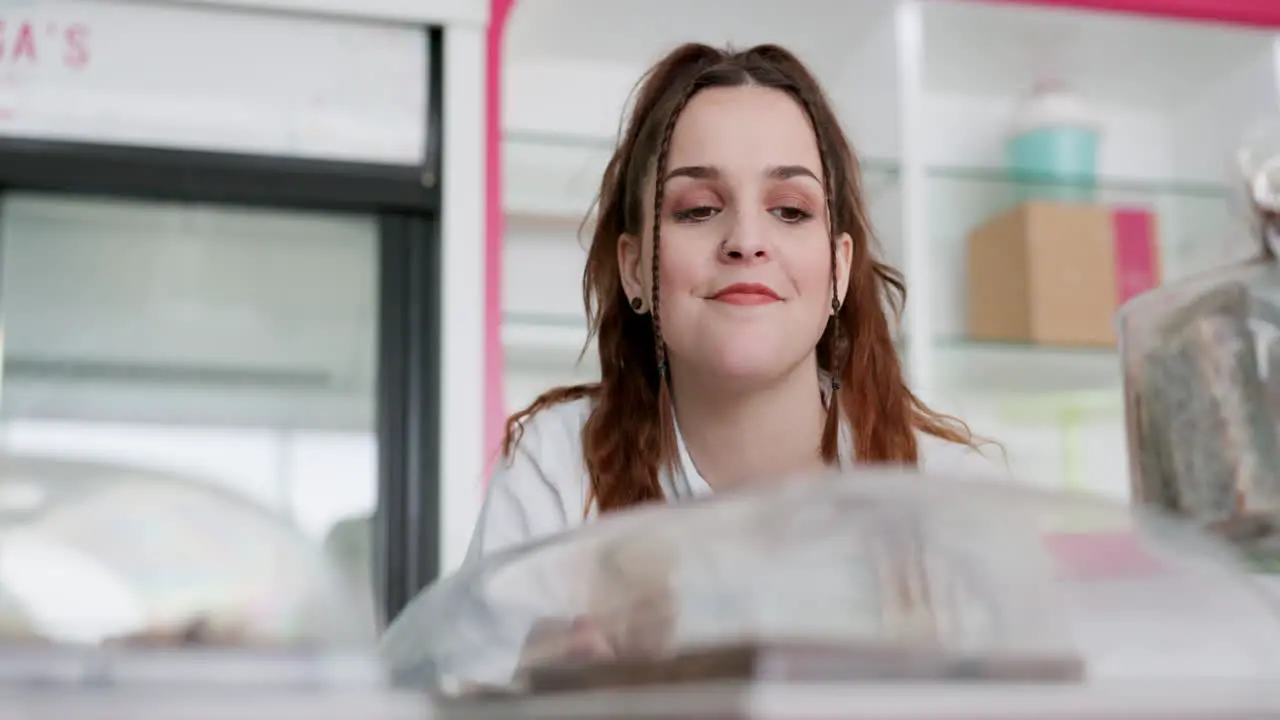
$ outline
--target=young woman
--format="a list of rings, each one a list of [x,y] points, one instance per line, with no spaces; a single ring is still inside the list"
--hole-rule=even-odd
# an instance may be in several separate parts
[[[769,44],[734,53],[690,43],[673,51],[650,70],[640,87],[628,127],[604,174],[583,284],[584,299],[599,351],[601,382],[550,390],[508,421],[503,460],[493,477],[468,555],[469,560],[569,528],[597,515],[653,501],[677,501],[753,482],[853,463],[954,464],[966,456],[981,457],[965,424],[927,409],[907,388],[890,330],[906,294],[901,274],[877,260],[856,158],[813,74],[789,51]]]

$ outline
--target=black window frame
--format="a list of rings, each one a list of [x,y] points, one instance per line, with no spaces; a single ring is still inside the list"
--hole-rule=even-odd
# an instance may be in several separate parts
[[[443,143],[444,30],[426,25],[428,66],[424,161],[417,167],[134,146],[0,137],[0,192],[30,191],[87,196],[183,201],[228,205],[376,214],[379,228],[379,269],[377,406],[378,476],[377,508],[372,519],[374,578],[380,623],[387,623],[440,572],[440,409],[442,286],[441,178]]]

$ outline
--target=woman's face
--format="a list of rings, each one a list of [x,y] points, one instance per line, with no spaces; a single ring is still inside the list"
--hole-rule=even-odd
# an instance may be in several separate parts
[[[831,253],[821,161],[813,127],[802,107],[783,91],[748,86],[707,89],[695,95],[677,121],[669,146],[661,211],[660,308],[663,335],[674,371],[734,382],[769,381],[811,360],[832,310]],[[619,265],[627,297],[643,299],[642,313],[651,311],[652,227],[648,227],[643,238],[624,236],[619,243]],[[846,288],[852,245],[846,234],[836,241],[837,285],[841,302]],[[647,189],[651,211],[654,182]]]

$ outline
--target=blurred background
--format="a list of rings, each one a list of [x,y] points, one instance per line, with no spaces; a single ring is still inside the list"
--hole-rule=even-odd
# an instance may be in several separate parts
[[[1263,1],[702,0],[0,0],[0,313],[3,317],[0,449],[132,469],[225,488],[281,513],[340,558],[353,584],[378,595],[384,617],[463,557],[503,418],[552,385],[591,380],[599,371],[587,341],[580,283],[592,201],[634,84],[647,66],[677,43],[785,44],[817,71],[862,159],[864,185],[885,258],[905,272],[910,291],[900,342],[913,384],[926,400],[1004,443],[1016,474],[1029,482],[1126,499],[1129,489],[1113,312],[1127,296],[1240,257],[1250,249],[1233,152],[1248,129],[1277,110],[1276,37],[1280,11]]]
[[[579,285],[585,241],[578,231],[617,135],[619,118],[635,79],[662,51],[688,39],[745,47],[772,41],[796,50],[821,78],[862,160],[866,193],[885,258],[906,273],[910,293],[900,341],[914,384],[927,400],[1005,443],[1015,472],[1031,481],[1126,498],[1128,482],[1112,315],[1121,301],[1137,292],[1229,261],[1250,249],[1233,154],[1249,128],[1277,110],[1273,30],[1159,15],[1161,2],[1133,3],[1157,14],[1136,14],[1067,7],[1073,3],[932,1],[911,4],[877,0],[781,3],[528,1],[516,4],[505,39],[502,121],[505,397],[508,408],[526,403],[548,384],[593,377],[592,357],[574,364],[585,335]],[[1248,3],[1203,3],[1221,19]]]

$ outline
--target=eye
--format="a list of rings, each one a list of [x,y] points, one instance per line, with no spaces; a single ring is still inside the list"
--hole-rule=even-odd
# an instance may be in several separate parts
[[[800,208],[791,206],[781,206],[770,210],[771,214],[786,223],[793,224],[802,222],[811,218],[812,214]]]
[[[676,220],[680,222],[700,222],[709,220],[719,214],[720,209],[708,206],[702,206],[687,209],[675,213]]]

